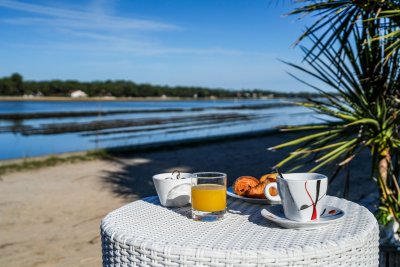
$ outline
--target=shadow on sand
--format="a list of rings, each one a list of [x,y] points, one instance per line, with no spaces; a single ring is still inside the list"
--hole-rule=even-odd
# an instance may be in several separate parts
[[[227,173],[228,177],[228,185],[229,187],[238,176],[249,175],[259,178],[266,173],[272,172],[272,166],[287,156],[289,150],[279,150],[275,152],[268,151],[266,148],[279,144],[296,137],[296,134],[272,134],[264,136],[214,142],[207,142],[171,147],[161,147],[148,151],[126,152],[122,154],[114,154],[112,161],[118,166],[116,171],[105,171],[102,178],[106,186],[111,186],[113,191],[116,195],[132,199],[142,198],[156,194],[152,179],[152,176],[159,173],[170,172],[177,170],[184,172],[215,171]],[[353,163],[349,182],[350,190],[347,198],[356,202],[376,190],[376,185],[369,177],[369,160],[368,155],[364,155]],[[343,187],[346,181],[343,175],[338,177],[329,185],[328,194],[343,197]],[[330,177],[332,170],[326,169],[318,171]]]

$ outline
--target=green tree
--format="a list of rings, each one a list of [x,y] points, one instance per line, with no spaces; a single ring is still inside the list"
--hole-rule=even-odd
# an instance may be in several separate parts
[[[13,87],[16,95],[23,95],[24,93],[23,82],[23,78],[20,74],[16,73],[13,73],[10,78]]]

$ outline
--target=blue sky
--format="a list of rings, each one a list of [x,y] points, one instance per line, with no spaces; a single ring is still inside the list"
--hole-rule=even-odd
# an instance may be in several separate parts
[[[53,1],[51,0],[23,1],[0,0],[0,76],[7,76],[15,72],[22,74],[26,80],[70,79],[83,81],[124,79],[142,83],[148,83],[173,86],[178,85],[233,89],[264,89],[280,91],[304,91],[310,89],[292,78],[286,72],[291,69],[277,59],[300,63],[302,55],[299,48],[293,48],[292,44],[304,29],[304,24],[310,21],[285,16],[293,7],[291,1],[275,0],[138,0]]]

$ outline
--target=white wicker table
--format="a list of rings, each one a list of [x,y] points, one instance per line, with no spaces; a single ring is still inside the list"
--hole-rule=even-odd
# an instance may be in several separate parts
[[[200,222],[190,219],[190,207],[168,209],[159,205],[158,197],[149,197],[124,206],[110,213],[102,220],[101,229],[103,260],[103,266],[347,266],[378,266],[378,225],[373,215],[365,208],[355,203],[334,197],[328,197],[328,204],[340,208],[345,211],[346,217],[342,220],[328,226],[312,230],[305,230],[283,229],[268,221],[259,214],[264,205],[252,204],[228,198],[228,207],[229,211],[225,219],[215,222]]]

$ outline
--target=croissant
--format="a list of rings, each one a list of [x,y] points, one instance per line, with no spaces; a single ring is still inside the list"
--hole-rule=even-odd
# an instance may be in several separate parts
[[[238,178],[237,178],[234,183],[233,186],[233,190],[236,194],[240,196],[244,196],[249,189],[258,185],[259,184],[259,180],[257,178],[250,176],[242,176]]]
[[[266,198],[264,192],[264,190],[266,186],[268,183],[266,182],[262,182],[257,185],[253,187],[252,187],[245,192],[245,196],[252,198],[257,198],[264,199]]]
[[[271,182],[276,182],[277,175],[276,173],[272,173],[270,174],[266,174],[262,176],[259,180],[260,180],[260,182],[268,181],[268,183]]]

